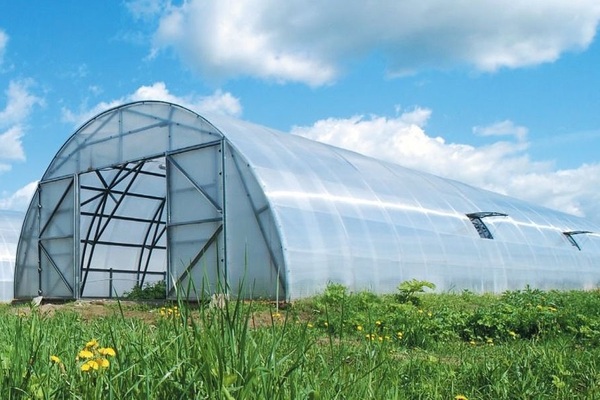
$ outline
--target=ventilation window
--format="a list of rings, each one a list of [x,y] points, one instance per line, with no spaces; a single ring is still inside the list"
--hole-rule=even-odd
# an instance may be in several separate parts
[[[581,248],[579,244],[575,239],[574,236],[576,235],[585,234],[589,234],[593,232],[587,231],[564,231],[566,232],[562,232],[572,245],[578,249],[581,252]]]
[[[507,214],[496,212],[477,212],[475,213],[470,213],[466,215],[470,220],[477,231],[481,238],[488,239],[494,239],[492,234],[485,223],[484,223],[483,219],[487,217],[500,216],[507,216]]]

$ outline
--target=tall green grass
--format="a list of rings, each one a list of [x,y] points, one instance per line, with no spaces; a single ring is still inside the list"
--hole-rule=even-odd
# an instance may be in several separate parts
[[[409,296],[377,296],[368,292],[351,293],[341,285],[330,285],[322,295],[280,307],[267,303],[225,300],[223,307],[214,307],[202,302],[191,304],[176,302],[138,312],[138,318],[129,316],[131,305],[118,304],[110,316],[86,320],[71,306],[47,315],[43,307],[4,307],[0,309],[0,398],[5,399],[347,399],[456,399],[589,399],[600,398],[600,292],[519,290],[496,296],[469,293],[447,294],[413,293]],[[98,369],[81,370],[89,360],[96,362]],[[106,349],[115,350],[114,357]]]

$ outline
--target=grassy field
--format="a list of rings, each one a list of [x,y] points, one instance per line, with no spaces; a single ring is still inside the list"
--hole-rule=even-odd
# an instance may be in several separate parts
[[[497,295],[419,293],[427,282],[404,282],[395,295],[377,296],[369,292],[349,293],[343,286],[331,284],[321,296],[288,304],[230,301],[222,308],[201,304],[170,303],[159,305],[113,302],[100,305],[102,312],[86,313],[86,304],[4,306],[0,311],[0,399],[11,399],[424,399],[600,399],[600,291],[539,291],[526,288]]]

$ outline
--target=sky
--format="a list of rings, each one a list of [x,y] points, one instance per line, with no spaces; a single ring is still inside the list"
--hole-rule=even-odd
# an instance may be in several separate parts
[[[600,40],[598,36],[600,5],[599,0],[530,0],[526,2],[443,0],[316,1],[296,0],[205,0],[59,1],[0,1],[0,209],[25,210],[38,181],[61,146],[83,123],[104,110],[132,101],[150,99],[171,101],[199,112],[222,113],[480,187],[600,222]]]

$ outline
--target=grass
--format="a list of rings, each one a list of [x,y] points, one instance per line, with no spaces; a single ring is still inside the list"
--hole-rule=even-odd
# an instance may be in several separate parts
[[[478,295],[468,292],[453,294],[427,294],[409,287],[410,296],[400,290],[397,295],[377,296],[368,292],[349,293],[343,286],[331,284],[322,295],[279,307],[267,303],[227,301],[225,308],[212,308],[204,304],[165,303],[162,307],[137,310],[139,318],[129,316],[129,305],[120,303],[110,315],[87,319],[71,307],[48,314],[40,307],[0,307],[0,397],[4,399],[120,399],[139,398],[162,399],[380,399],[600,399],[600,291],[540,291],[527,288],[498,295]]]

